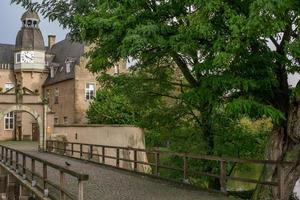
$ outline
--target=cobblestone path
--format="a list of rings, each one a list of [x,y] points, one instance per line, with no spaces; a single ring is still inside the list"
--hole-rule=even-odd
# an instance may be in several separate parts
[[[178,186],[165,181],[120,170],[85,162],[70,158],[44,153],[37,152],[37,144],[30,142],[1,142],[0,144],[14,148],[55,163],[64,166],[66,161],[71,164],[69,168],[75,171],[85,173],[89,175],[89,179],[84,186],[84,199],[87,200],[222,200],[227,198],[219,194],[210,193],[205,191],[194,190]],[[69,177],[67,177],[67,183],[66,188],[71,192],[76,194],[76,182]],[[51,174],[51,170],[50,168],[49,178],[56,182],[58,179],[58,174]],[[37,165],[37,170],[41,171],[41,166]]]

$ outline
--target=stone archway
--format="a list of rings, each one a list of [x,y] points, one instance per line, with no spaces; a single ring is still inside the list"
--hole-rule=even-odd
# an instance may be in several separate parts
[[[37,122],[39,130],[39,147],[42,148],[44,147],[46,141],[46,137],[45,132],[46,123],[45,106],[43,105],[38,105],[30,106],[19,104],[15,105],[4,106],[7,108],[3,109],[4,108],[0,106],[0,119],[3,119],[5,115],[11,112],[16,111],[25,112],[30,114]]]

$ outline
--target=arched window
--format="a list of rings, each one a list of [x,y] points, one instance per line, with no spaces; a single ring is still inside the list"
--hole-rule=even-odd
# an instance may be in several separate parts
[[[28,20],[27,23],[28,27],[32,27],[32,20]]]

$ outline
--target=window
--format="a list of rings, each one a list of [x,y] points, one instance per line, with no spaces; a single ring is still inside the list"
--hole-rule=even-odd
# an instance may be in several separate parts
[[[54,120],[54,124],[57,125],[58,125],[59,122],[58,117],[55,117]]]
[[[70,73],[71,69],[71,64],[72,63],[68,62],[66,64],[66,73]]]
[[[17,53],[16,56],[16,63],[20,63],[21,61],[21,53]]]
[[[85,93],[85,97],[87,101],[89,101],[93,99],[94,98],[95,88],[95,84],[93,83],[88,83],[86,84]]]
[[[15,122],[14,118],[14,114],[15,113],[11,112],[7,114],[6,114],[4,118],[4,124],[5,122],[4,127],[4,129],[7,130],[13,130],[14,128],[14,120]]]
[[[5,91],[7,91],[13,88],[14,86],[14,84],[12,83],[6,83],[5,86]]]
[[[59,89],[57,88],[55,89],[54,98],[54,104],[58,104],[59,100],[58,102],[59,94]]]
[[[50,77],[53,78],[54,78],[54,67],[52,65],[50,68]]]
[[[68,124],[68,117],[64,117],[64,124]]]

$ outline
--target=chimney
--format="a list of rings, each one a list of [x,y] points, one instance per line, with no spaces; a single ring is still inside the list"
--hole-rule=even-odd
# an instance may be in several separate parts
[[[48,47],[50,50],[55,43],[56,41],[56,35],[48,35]]]

